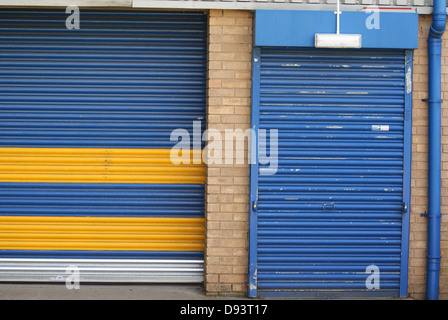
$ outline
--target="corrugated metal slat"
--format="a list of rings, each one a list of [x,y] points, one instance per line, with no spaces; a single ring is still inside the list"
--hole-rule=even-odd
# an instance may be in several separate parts
[[[203,260],[146,260],[140,259],[128,260],[106,259],[10,259],[0,259],[0,282],[7,282],[21,281],[34,282],[65,282],[70,274],[67,270],[73,270],[73,266],[76,266],[80,276],[79,280],[81,284],[87,282],[109,282],[112,277],[114,282],[129,283],[157,283],[161,282],[192,283],[200,283],[203,279]]]
[[[183,184],[203,184],[205,179],[205,169],[201,160],[199,164],[193,164],[193,159],[201,158],[201,150],[182,151],[191,159],[191,164],[173,164],[170,149],[133,149],[79,148],[0,148],[0,182],[35,182],[44,183],[49,182],[76,183],[110,183]]]
[[[203,251],[204,243],[204,235],[203,218],[143,217],[69,217],[59,216],[55,217],[23,216],[0,216],[0,241],[3,250],[89,250],[106,251],[111,250],[136,251],[163,251],[167,250],[176,251]]]

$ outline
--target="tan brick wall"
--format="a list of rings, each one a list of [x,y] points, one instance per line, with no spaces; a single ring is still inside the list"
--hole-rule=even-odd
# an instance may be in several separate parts
[[[249,165],[213,165],[206,166],[206,217],[205,286],[208,294],[247,294],[249,172]],[[209,59],[208,66],[207,127],[223,131],[227,129],[246,129],[250,127],[250,110],[252,23],[251,13],[247,11],[211,10],[209,14]],[[413,115],[411,201],[411,213],[409,265],[409,294],[412,298],[425,299],[426,281],[427,218],[419,215],[427,211],[428,119],[428,104],[421,99],[428,99],[428,69],[427,38],[432,16],[421,15],[419,25],[419,47],[414,53]],[[448,85],[443,85],[442,124],[442,213],[441,243],[442,257],[440,280],[440,299],[448,299],[448,150]],[[448,31],[444,36],[442,65],[442,81],[448,84]]]
[[[426,299],[426,260],[427,238],[427,217],[421,217],[421,213],[427,212],[428,162],[428,103],[421,100],[428,98],[428,64],[427,41],[429,29],[432,19],[430,15],[421,15],[419,19],[419,42],[418,49],[414,51],[414,71],[412,149],[411,207],[409,276],[409,293],[411,297],[419,299]],[[448,299],[448,215],[448,105],[448,33],[445,33],[443,39],[442,62],[442,97],[444,101],[442,105],[442,200],[441,255],[440,292],[439,299]]]
[[[245,295],[247,291],[248,256],[249,168],[246,158],[245,164],[226,165],[211,164],[206,166],[206,214],[205,287],[207,294],[238,294]],[[247,11],[217,10],[210,10],[208,22],[209,37],[208,41],[207,104],[207,129],[219,129],[224,135],[224,129],[240,129],[245,130],[250,128],[251,82],[252,28],[252,13]]]

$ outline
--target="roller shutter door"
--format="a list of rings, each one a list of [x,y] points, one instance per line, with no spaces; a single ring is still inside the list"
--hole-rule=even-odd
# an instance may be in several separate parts
[[[278,129],[278,168],[276,174],[268,174],[270,164],[260,160],[252,174],[251,249],[250,291],[252,296],[265,297],[311,297],[315,298],[378,297],[394,297],[406,294],[409,181],[410,133],[410,100],[411,53],[403,51],[346,51],[261,48],[254,56],[262,59],[254,73],[254,83],[259,89],[259,99],[255,93],[253,124],[261,129]],[[268,130],[266,142],[259,140],[259,147],[267,146],[269,151],[271,137]]]
[[[205,115],[206,20],[204,13],[125,11],[80,11],[80,30],[67,30],[65,10],[25,10],[1,9],[0,17],[0,281],[56,281],[65,279],[67,267],[73,265],[79,267],[80,281],[111,282],[202,282],[203,276],[204,165],[200,164],[174,165],[170,159],[170,149],[178,142],[169,140],[171,132],[179,127],[192,133],[194,120],[203,123]],[[200,147],[191,153],[201,152]]]

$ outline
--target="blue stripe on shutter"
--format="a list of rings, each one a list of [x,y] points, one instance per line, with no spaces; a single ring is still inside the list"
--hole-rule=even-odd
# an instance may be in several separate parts
[[[123,217],[204,217],[204,185],[178,184],[174,185],[166,184],[161,185],[155,184],[122,184],[106,183],[102,184],[86,183],[0,183],[0,216],[14,215],[25,216],[60,216]]]
[[[65,20],[69,15],[63,10],[25,10],[3,9],[0,13],[0,147],[50,147],[137,148],[171,148],[178,141],[170,141],[170,133],[177,128],[186,129],[192,134],[193,121],[199,121],[205,128],[206,16],[202,13],[129,11],[131,12],[80,10],[80,30],[66,30]]]

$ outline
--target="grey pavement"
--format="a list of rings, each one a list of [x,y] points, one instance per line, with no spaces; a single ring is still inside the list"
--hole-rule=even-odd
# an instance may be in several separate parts
[[[115,284],[111,285],[107,284],[80,284],[80,289],[67,289],[64,283],[46,284],[32,284],[16,283],[12,284],[0,283],[0,300],[225,300],[232,299],[245,300],[249,298],[238,296],[212,296],[206,295],[201,285],[175,284]]]

